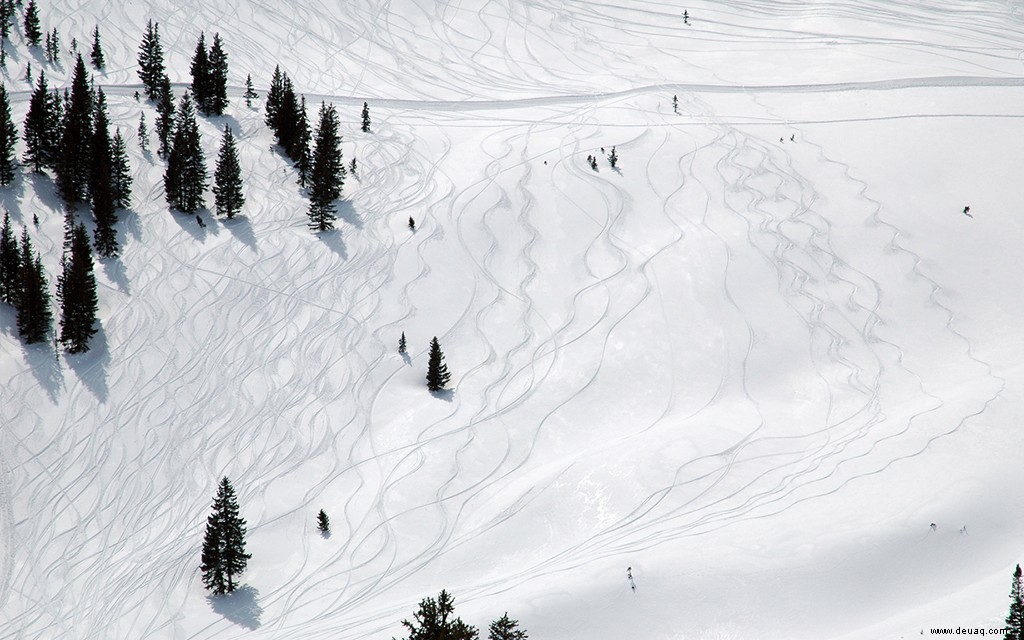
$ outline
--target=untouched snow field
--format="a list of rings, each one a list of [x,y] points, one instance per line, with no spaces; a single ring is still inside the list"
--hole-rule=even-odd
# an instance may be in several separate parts
[[[98,23],[109,68],[94,79],[107,92],[111,121],[131,143],[135,205],[118,223],[123,256],[99,265],[101,329],[84,357],[21,345],[10,308],[0,313],[0,638],[350,639],[398,637],[420,600],[445,588],[455,594],[457,615],[483,630],[506,611],[538,640],[911,638],[938,627],[1001,628],[1013,566],[1024,557],[1023,471],[1024,367],[1021,180],[1024,131],[1024,5],[1014,1],[733,0],[711,3],[533,1],[249,2],[48,0],[40,4],[43,27],[84,46]],[[154,122],[153,105],[137,102],[136,52],[147,18],[158,22],[169,71],[180,97],[199,32],[220,32],[229,56],[233,100],[227,116],[200,121],[211,169],[224,123],[239,137],[248,202],[241,218],[231,222],[171,213],[162,199],[163,161],[137,144],[139,112]],[[337,232],[317,236],[306,230],[306,201],[263,121],[262,100],[250,111],[240,97],[247,73],[263,93],[276,63],[289,74],[314,113],[321,99],[335,102],[342,117],[345,161],[358,157],[358,177],[346,181]],[[210,600],[199,579],[199,550],[216,483],[226,474],[239,494],[252,560],[236,595]],[[53,282],[59,259],[63,215],[50,178],[25,173],[0,201],[31,232]],[[26,61],[58,87],[67,82],[72,58],[55,68],[25,46],[18,27],[5,76],[19,125],[27,108]],[[425,390],[426,346],[437,335],[453,374],[451,392],[434,398]],[[329,513],[334,533],[326,540],[314,530],[317,510]],[[373,133],[357,128],[362,101],[370,104]],[[409,339],[408,359],[396,353],[402,331]],[[619,171],[603,158],[615,146]]]

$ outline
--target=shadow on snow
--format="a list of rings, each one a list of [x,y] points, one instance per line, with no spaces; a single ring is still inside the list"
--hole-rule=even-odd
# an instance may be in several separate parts
[[[216,595],[210,595],[206,598],[215,613],[219,614],[232,623],[254,630],[261,626],[261,618],[263,611],[258,602],[259,592],[253,586],[243,585],[230,594]]]

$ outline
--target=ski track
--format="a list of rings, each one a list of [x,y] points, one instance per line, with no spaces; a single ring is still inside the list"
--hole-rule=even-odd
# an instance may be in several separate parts
[[[584,522],[577,531],[458,586],[460,602],[473,602],[592,563],[782,512],[917,455],[986,410],[1006,385],[958,328],[957,313],[853,168],[808,139],[813,158],[750,132],[788,120],[757,101],[758,94],[895,92],[926,88],[1018,87],[1020,20],[1006,28],[1004,8],[982,2],[955,31],[914,2],[781,4],[745,0],[703,7],[685,41],[669,37],[684,28],[675,6],[560,1],[439,3],[411,0],[352,4],[337,20],[309,20],[340,9],[315,0],[282,15],[271,2],[197,4],[186,11],[154,3],[102,6],[70,0],[44,7],[44,25],[85,47],[94,22],[102,25],[109,67],[96,77],[132,150],[137,207],[126,214],[121,275],[101,284],[103,352],[55,358],[51,347],[25,347],[13,355],[24,363],[0,390],[6,428],[0,440],[0,637],[351,638],[390,635],[413,601],[404,590],[478,545],[501,539],[503,523],[536,517],[545,501],[589,477],[589,461],[608,448],[636,446],[680,429],[687,434],[732,414],[730,442],[682,460],[617,501],[611,516]],[[198,32],[223,28],[233,72],[230,117],[201,121],[209,162],[222,124],[236,127],[245,170],[263,182],[241,218],[224,222],[203,211],[207,229],[163,207],[160,160],[138,152],[135,129],[140,111],[153,123],[153,105],[136,103],[135,48],[146,18],[157,20],[179,93]],[[670,281],[698,245],[713,282],[691,292],[723,325],[722,367],[691,397],[678,369],[651,384],[650,412],[612,432],[560,447],[560,431],[589,407],[616,409],[608,393],[620,371],[615,346],[635,323],[676,327]],[[285,158],[270,147],[261,111],[239,105],[246,72],[261,86],[278,60],[308,99],[343,106],[345,159],[359,158],[358,176],[349,176],[337,231],[315,237],[304,228],[305,202]],[[293,531],[301,548],[276,585],[249,571],[264,616],[253,631],[216,615],[197,624],[198,547],[214,484],[224,474],[233,478],[255,546],[264,532]],[[795,55],[828,45],[848,56],[927,56],[933,73],[915,77],[899,64],[887,77],[797,78],[793,84],[757,85],[753,76],[722,78],[703,54],[718,42],[749,51],[781,42]],[[789,424],[759,372],[774,361],[773,330],[796,338],[821,397],[817,424]],[[900,341],[900,310],[906,306],[939,328],[949,359],[977,372],[979,390],[965,400],[913,362],[922,343]],[[811,163],[857,193],[843,202],[871,240],[879,265],[839,249],[835,230],[805,169]],[[23,116],[32,87],[18,76],[29,59],[58,87],[67,82],[69,56],[56,67],[20,46],[6,75],[18,119]],[[448,348],[455,391],[446,399],[421,392],[426,340],[435,333]],[[916,39],[784,26],[803,16],[892,25],[921,24]],[[789,322],[771,328],[745,281],[768,281]],[[751,96],[759,116],[723,117],[707,101],[719,95]],[[610,144],[621,150],[622,171],[591,171],[582,158]],[[328,548],[312,529],[312,516],[321,506],[331,512],[335,531]],[[554,262],[550,201],[572,231]],[[52,276],[61,242],[31,229]],[[550,291],[545,275],[556,268],[574,271],[571,290]],[[451,305],[437,318],[423,312],[442,285],[451,289]],[[373,134],[358,132],[356,110],[367,99],[374,110]],[[640,217],[668,233],[649,242],[634,237]],[[410,422],[399,410],[412,399],[437,405]],[[393,352],[402,331],[410,338],[409,364]],[[660,105],[675,92],[682,96],[679,117]],[[883,282],[884,269],[897,269],[908,285]],[[681,360],[686,351],[669,340],[666,359]],[[297,496],[283,493],[298,477],[307,488]],[[939,112],[884,117],[963,117]],[[286,35],[281,43],[259,37],[268,31]],[[637,345],[655,362],[660,348]]]

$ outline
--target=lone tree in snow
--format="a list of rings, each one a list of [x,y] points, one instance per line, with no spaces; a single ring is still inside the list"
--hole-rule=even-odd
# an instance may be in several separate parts
[[[204,194],[208,181],[208,175],[194,108],[189,94],[185,93],[181,98],[177,115],[174,135],[168,157],[164,180],[166,200],[171,207],[186,213],[192,213],[205,206]]]
[[[518,620],[510,620],[507,612],[500,618],[492,622],[489,628],[488,640],[527,640],[528,636],[525,630],[520,629]]]
[[[98,70],[104,69],[105,64],[105,60],[101,44],[98,26],[95,26],[93,34],[93,42],[90,56],[93,67]]]
[[[246,80],[246,89],[243,95],[244,99],[245,99],[247,108],[251,108],[253,100],[258,98],[258,95],[255,90],[252,81],[251,74],[248,74]]]
[[[370,130],[371,121],[369,113],[368,103],[364,101],[364,103],[361,115],[362,120],[361,131],[367,134]]]
[[[398,346],[398,351],[401,355],[407,353],[407,347],[406,338],[403,330],[400,338]]]
[[[321,534],[326,535],[330,533],[330,526],[329,519],[325,511],[321,509],[318,514],[317,519],[317,527]]]
[[[345,175],[345,171],[340,146],[341,139],[338,133],[338,122],[335,107],[322,102],[319,115],[319,123],[312,158],[309,193],[310,201],[309,217],[310,221],[309,226],[313,231],[325,231],[333,229],[336,211],[334,201],[340,197]]]
[[[421,601],[419,609],[413,615],[413,621],[403,620],[402,624],[409,632],[406,640],[477,640],[478,633],[476,628],[463,622],[460,618],[454,617],[454,599],[443,589],[436,600],[429,597]]]
[[[613,147],[608,157],[608,160],[612,168],[616,168],[618,160],[618,158],[615,147]]]
[[[444,355],[440,347],[437,337],[436,336],[431,340],[428,364],[428,371],[426,377],[428,384],[428,389],[432,392],[436,392],[444,388],[449,381],[451,376],[446,364],[444,362]]]
[[[238,585],[235,581],[235,576],[243,572],[251,555],[245,552],[246,521],[239,516],[239,509],[234,490],[228,478],[224,477],[221,482],[212,506],[214,512],[209,516],[202,549],[201,562],[202,578],[205,586],[217,595],[233,592]]]
[[[1022,587],[1022,570],[1018,563],[1013,575],[1010,597],[1011,601],[1009,612],[1005,620],[1006,629],[1004,637],[1007,640],[1021,640],[1024,636],[1024,587]]]
[[[225,125],[224,133],[215,171],[213,191],[215,195],[215,206],[218,214],[225,215],[229,219],[239,212],[244,204],[245,200],[242,190],[241,170],[233,135],[229,126]]]

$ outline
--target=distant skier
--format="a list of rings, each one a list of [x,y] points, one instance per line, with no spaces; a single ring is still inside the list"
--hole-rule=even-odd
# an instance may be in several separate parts
[[[415,223],[414,219],[410,216],[408,222],[408,226],[410,230],[415,231]]]
[[[685,24],[689,25],[688,18],[688,10],[684,10],[684,15],[683,13],[684,20],[684,24]]]
[[[205,228],[207,226],[199,215],[196,215],[196,220],[198,224],[201,228]]]
[[[631,567],[627,567],[627,578],[630,585],[631,590],[635,595],[636,589],[636,585],[633,578],[631,571]]]
[[[792,134],[791,137],[791,141],[794,142],[795,142],[795,134]]]
[[[963,210],[963,214],[969,217],[973,217],[973,216],[970,212],[970,206],[965,206]]]

